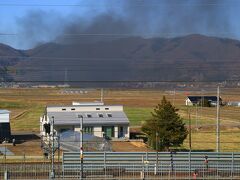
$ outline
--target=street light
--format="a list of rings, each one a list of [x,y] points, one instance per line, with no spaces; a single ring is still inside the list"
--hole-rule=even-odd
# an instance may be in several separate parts
[[[81,172],[80,179],[84,178],[83,177],[83,116],[79,114],[78,113],[78,117],[80,121],[80,154],[81,168]]]

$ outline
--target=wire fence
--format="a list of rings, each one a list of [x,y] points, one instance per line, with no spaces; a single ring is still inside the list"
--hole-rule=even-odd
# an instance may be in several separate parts
[[[170,163],[161,163],[157,164],[149,164],[145,163],[141,164],[131,164],[127,165],[121,164],[117,164],[113,165],[109,164],[83,164],[83,170],[81,170],[80,166],[72,166],[64,170],[61,164],[55,164],[53,171],[50,164],[14,164],[0,165],[0,179],[10,180],[11,179],[87,179],[92,180],[109,179],[128,180],[133,179],[138,180],[169,179],[240,179],[240,171],[238,163],[237,168],[233,169],[232,164],[224,163],[218,163],[207,166],[203,163],[197,163],[194,165],[195,169],[188,169],[189,164],[187,163],[174,164],[174,166]]]
[[[84,162],[81,164],[79,152],[64,152],[61,161],[56,161],[52,164],[51,162],[39,163],[24,162],[18,163],[0,163],[0,179],[8,180],[15,179],[85,179],[98,180],[103,179],[110,180],[128,180],[132,179],[137,180],[174,179],[240,179],[240,153],[225,153],[203,152],[133,152],[135,153],[127,152],[126,153],[120,152],[90,152],[84,153]]]

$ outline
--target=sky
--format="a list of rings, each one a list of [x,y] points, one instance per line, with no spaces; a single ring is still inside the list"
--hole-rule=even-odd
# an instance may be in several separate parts
[[[40,44],[49,42],[66,43],[74,43],[93,42],[97,40],[105,40],[111,37],[141,36],[146,38],[155,37],[174,37],[191,34],[201,34],[211,36],[224,37],[236,39],[240,39],[240,23],[239,19],[240,15],[240,0],[0,0],[0,42],[11,46],[18,49],[30,49]]]

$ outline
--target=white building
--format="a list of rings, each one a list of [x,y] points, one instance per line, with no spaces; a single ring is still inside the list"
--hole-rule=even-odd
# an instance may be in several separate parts
[[[80,131],[80,122],[82,118],[83,124],[83,129],[84,133],[88,133],[100,137],[106,136],[110,138],[129,138],[129,121],[126,115],[123,110],[123,105],[103,105],[105,104],[100,102],[90,103],[85,103],[73,102],[73,105],[67,106],[47,106],[43,115],[40,119],[40,134],[43,136],[47,136],[46,129],[50,127],[51,121],[55,120],[54,121],[54,131],[58,134],[65,131]]]
[[[10,111],[6,110],[0,110],[0,142],[1,142],[5,140],[10,140],[11,136],[10,125]]]
[[[231,101],[226,104],[229,106],[231,106],[240,107],[240,101]]]

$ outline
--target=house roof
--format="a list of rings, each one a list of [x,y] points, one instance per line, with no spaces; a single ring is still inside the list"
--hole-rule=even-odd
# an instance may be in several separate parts
[[[77,113],[69,112],[47,112],[47,116],[51,119],[53,116],[54,118],[54,124],[57,125],[78,125],[80,120],[77,116],[78,115],[82,115],[83,117],[83,124],[88,125],[102,125],[121,124],[129,124],[129,121],[126,115],[123,111],[113,111],[105,112],[107,111],[102,112],[102,111],[97,112],[93,112],[89,111],[91,112],[80,112],[76,114]],[[112,115],[112,117],[108,117],[107,113]],[[87,114],[91,114],[91,117],[87,117]],[[99,113],[103,115],[103,117],[99,117]]]
[[[217,96],[188,96],[188,99],[192,102],[197,102],[201,100],[201,98],[206,99],[209,101],[217,101]],[[223,99],[219,98],[220,101]]]

